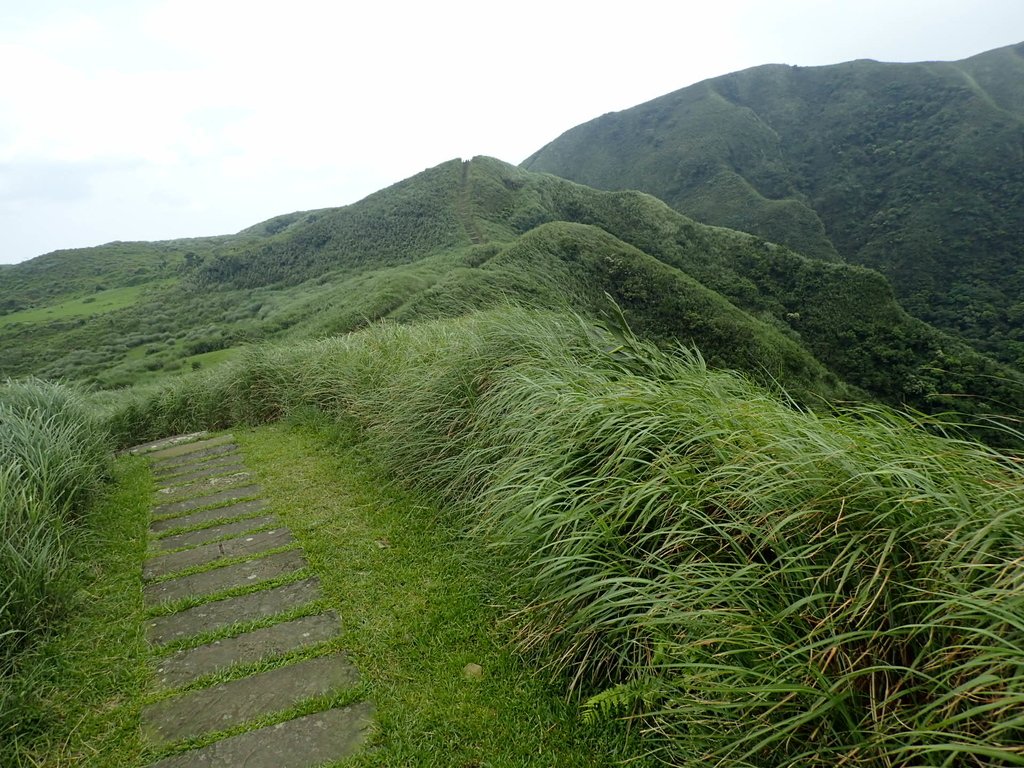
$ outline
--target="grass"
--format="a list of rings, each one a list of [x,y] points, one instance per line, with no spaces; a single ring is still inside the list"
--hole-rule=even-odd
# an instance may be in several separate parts
[[[60,618],[71,598],[70,554],[78,539],[79,519],[103,476],[107,450],[106,435],[79,394],[70,388],[35,380],[0,384],[0,574],[0,680],[14,674],[18,655],[45,637],[53,620]]]
[[[871,399],[931,413],[955,410],[983,418],[1024,410],[1024,381],[1019,374],[905,314],[882,275],[860,267],[811,260],[747,234],[697,224],[651,196],[635,192],[598,192],[549,175],[530,173],[489,158],[474,158],[470,163],[446,162],[349,207],[293,214],[234,237],[171,243],[142,243],[55,254],[6,270],[0,312],[13,312],[106,288],[155,286],[134,304],[85,319],[0,325],[0,373],[77,380],[92,388],[112,390],[162,379],[192,367],[219,365],[222,352],[268,341],[291,342],[359,329],[382,319],[415,322],[501,306],[510,301],[548,310],[565,308],[595,319],[607,313],[606,293],[613,297],[639,336],[667,345],[696,344],[712,366],[741,370],[770,388],[776,382],[804,404]],[[778,202],[786,210],[807,206]]]
[[[442,510],[384,480],[379,467],[364,453],[355,431],[314,418],[312,426],[274,425],[236,435],[272,503],[303,546],[314,573],[320,578],[325,602],[340,611],[344,631],[341,643],[362,672],[365,695],[377,705],[378,729],[371,749],[353,764],[371,766],[450,766],[595,765],[626,753],[610,729],[584,727],[574,706],[534,675],[508,647],[493,602],[502,598],[502,577],[488,551],[459,536]],[[462,669],[472,662],[484,668],[481,680],[465,677]]]
[[[89,295],[70,299],[54,304],[27,309],[0,316],[0,326],[17,323],[31,324],[93,316],[128,307],[136,303],[143,291],[157,284],[153,283],[146,286],[127,286],[99,291]]]
[[[492,601],[501,591],[490,577],[490,554],[461,539],[438,510],[383,479],[372,459],[337,426],[321,424],[275,425],[238,434],[249,463],[267,489],[269,499],[301,541],[325,595],[314,607],[340,611],[344,633],[335,640],[251,665],[231,669],[188,686],[225,681],[307,657],[344,649],[357,665],[365,682],[333,699],[305,701],[291,710],[207,737],[175,743],[153,752],[140,742],[138,719],[142,706],[170,695],[152,687],[152,669],[158,658],[199,641],[180,642],[161,649],[148,649],[142,630],[147,612],[142,605],[139,567],[146,550],[146,524],[152,501],[152,481],[141,458],[122,458],[114,465],[114,488],[91,512],[89,531],[76,554],[78,594],[73,611],[58,633],[32,656],[22,717],[0,740],[0,763],[6,766],[130,766],[158,759],[230,735],[364,697],[376,702],[378,722],[373,749],[353,765],[590,766],[625,753],[617,728],[584,725],[573,705],[535,675],[509,647]],[[462,669],[471,662],[484,670],[481,679],[465,677]],[[210,641],[242,628],[236,627],[202,637]],[[291,618],[311,612],[308,606],[290,612]],[[264,620],[244,629],[268,625]]]
[[[589,766],[628,754],[618,726],[583,724],[576,706],[543,679],[509,647],[496,602],[506,598],[493,553],[461,537],[444,512],[386,480],[379,465],[346,428],[315,419],[236,432],[249,466],[267,490],[267,499],[303,545],[311,566],[296,576],[318,576],[324,596],[313,605],[289,612],[290,618],[309,614],[313,608],[339,611],[344,631],[339,638],[286,655],[211,675],[186,687],[228,680],[293,661],[343,650],[360,668],[363,683],[333,699],[315,700],[231,730],[151,751],[141,741],[138,726],[141,707],[171,695],[152,686],[152,666],[171,652],[270,623],[264,620],[150,650],[143,634],[146,617],[166,613],[167,605],[144,609],[139,572],[146,545],[153,482],[142,458],[120,458],[113,467],[114,487],[90,509],[88,530],[74,552],[76,595],[67,618],[52,628],[59,630],[25,659],[21,707],[0,741],[0,764],[13,767],[138,765],[253,728],[364,697],[376,703],[378,723],[372,749],[352,765]],[[468,662],[483,667],[480,680],[462,674]]]
[[[90,509],[88,533],[79,537],[74,555],[76,589],[71,611],[54,627],[54,636],[21,659],[21,676],[17,679],[16,706],[5,703],[0,745],[0,764],[14,768],[53,768],[68,766],[132,766],[139,752],[138,716],[150,671],[142,628],[142,597],[139,569],[146,546],[146,528],[152,484],[143,459],[123,458],[113,465],[113,485]]]
[[[862,765],[1019,764],[1024,681],[1019,674],[1024,604],[1015,586],[1020,578],[1022,476],[1018,468],[970,445],[935,440],[884,414],[828,419],[790,412],[739,383],[715,376],[672,378],[670,387],[643,378],[579,370],[575,381],[537,365],[493,384],[484,419],[488,442],[456,459],[459,474],[470,477],[488,464],[497,467],[486,484],[475,488],[488,537],[519,554],[534,599],[522,616],[521,643],[540,651],[591,695],[587,707],[594,716],[640,716],[669,764],[739,766],[855,764]]]
[[[233,359],[238,356],[241,350],[238,348],[228,348],[189,356],[182,359],[183,367],[187,370],[202,367],[208,367]]]
[[[692,350],[668,355],[629,337],[603,334],[587,323],[534,313],[507,311],[409,327],[380,326],[356,335],[298,346],[254,349],[234,364],[126,399],[109,416],[114,431],[142,436],[238,423],[259,423],[312,409],[343,432],[338,457],[355,436],[385,470],[418,495],[395,510],[402,524],[368,529],[363,550],[352,549],[346,522],[305,490],[317,484],[280,452],[268,466],[289,468],[273,483],[307,507],[330,546],[324,552],[311,529],[307,549],[337,579],[357,576],[435,531],[431,560],[394,563],[396,580],[428,576],[449,590],[457,583],[432,567],[449,553],[493,548],[500,567],[482,578],[507,585],[495,617],[524,654],[596,722],[623,720],[643,736],[644,747],[667,765],[818,766],[1024,765],[1024,613],[1020,553],[1024,547],[1024,469],[1018,460],[943,431],[945,424],[870,407],[823,414],[809,413],[731,373],[710,371]],[[459,612],[460,601],[391,603],[377,594],[373,603],[389,607],[391,646],[424,649],[417,631],[444,635],[470,625]],[[481,599],[499,594],[478,585]]]

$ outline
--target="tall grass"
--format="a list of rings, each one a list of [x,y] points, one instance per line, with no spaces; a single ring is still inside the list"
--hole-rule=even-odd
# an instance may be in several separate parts
[[[109,451],[106,437],[91,408],[76,392],[62,385],[33,380],[0,384],[0,682],[9,693],[19,654],[33,646],[52,629],[54,622],[68,605],[74,582],[69,578],[70,551],[76,534],[75,524],[102,475]],[[0,705],[9,703],[0,691]]]
[[[502,551],[517,575],[509,578],[522,600],[513,620],[521,643],[580,695],[587,718],[630,717],[649,737],[651,748],[666,764],[729,766],[1024,766],[1024,471],[1020,462],[969,441],[932,435],[911,417],[865,408],[825,415],[806,412],[730,373],[708,370],[696,351],[667,355],[626,336],[617,338],[555,316],[506,311],[414,327],[380,326],[356,335],[294,347],[257,347],[236,363],[158,389],[140,390],[108,404],[108,422],[128,442],[177,430],[267,420],[309,405],[362,421],[368,440],[399,479],[436,494],[465,516],[467,530]]]

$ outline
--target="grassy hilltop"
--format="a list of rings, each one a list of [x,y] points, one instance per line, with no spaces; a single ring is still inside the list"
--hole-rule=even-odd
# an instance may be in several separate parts
[[[548,312],[503,309],[408,325],[382,325],[323,341],[256,346],[225,366],[108,397],[104,420],[120,443],[181,431],[286,419],[314,422],[369,455],[383,478],[394,478],[438,504],[444,516],[419,506],[412,519],[459,530],[482,556],[500,618],[520,653],[579,707],[586,723],[627,722],[640,752],[661,765],[736,768],[848,765],[863,768],[1022,765],[1024,688],[1024,593],[1020,589],[1024,480],[1020,463],[977,444],[931,435],[916,422],[874,406],[823,415],[798,409],[732,373],[710,370],[696,352],[668,354],[627,334],[617,338],[585,322]],[[546,751],[521,764],[562,764]]]
[[[375,746],[357,765],[448,765],[453,757],[498,765],[584,764],[583,754],[601,755],[608,764],[741,768],[847,765],[863,768],[1022,765],[1024,736],[1024,593],[1020,588],[1024,480],[1021,462],[979,444],[930,434],[918,421],[873,406],[820,413],[802,409],[729,371],[714,371],[693,351],[666,352],[632,335],[552,312],[504,308],[406,325],[383,324],[324,340],[255,345],[222,366],[84,400],[63,387],[34,382],[0,387],[0,417],[19,428],[0,432],[4,466],[5,593],[0,608],[0,762],[13,765],[125,765],[151,762],[138,737],[139,708],[164,693],[152,690],[153,653],[145,649],[140,574],[152,484],[144,467],[120,459],[104,488],[94,487],[110,466],[96,448],[201,428],[242,429],[288,500],[318,517],[310,530],[322,552],[348,551],[355,559],[331,557],[328,578],[362,585],[373,568],[375,605],[343,605],[356,642],[353,652],[382,706]],[[488,678],[472,688],[502,701],[457,694],[451,670],[487,647],[513,650],[487,653]],[[455,557],[418,549],[427,579],[376,564],[411,536]],[[494,725],[496,707],[517,714],[530,739]],[[468,619],[477,644],[468,650],[458,629]],[[100,504],[65,505],[95,488]],[[351,525],[371,527],[352,549]],[[274,420],[273,430],[245,430]]]
[[[231,236],[160,243],[124,243],[50,255],[0,272],[0,373],[75,378],[102,392],[28,379],[0,385],[0,763],[7,765],[146,765],[165,755],[140,740],[140,710],[169,696],[153,682],[162,658],[193,645],[148,648],[142,627],[163,609],[145,607],[140,578],[154,488],[141,459],[110,459],[111,448],[198,429],[234,429],[281,512],[303,522],[311,569],[344,617],[345,643],[379,709],[372,745],[353,765],[660,765],[730,768],[1024,766],[1023,465],[1019,456],[963,438],[947,416],[901,415],[872,400],[981,417],[1024,412],[1021,374],[906,313],[880,272],[805,255],[757,236],[697,223],[649,194],[601,191],[485,158],[443,163],[349,207],[288,214]],[[482,661],[483,676],[471,682],[460,669]],[[241,624],[200,640],[216,641],[253,626]]]
[[[660,198],[679,211],[704,222],[755,233],[817,259],[863,265],[880,271],[890,279],[903,306],[912,314],[1020,367],[1024,354],[1024,262],[1021,258],[1024,222],[1024,43],[954,62],[894,64],[864,60],[823,67],[761,66],[708,80],[621,112],[607,114],[568,131],[524,161],[523,168],[551,173],[602,189],[640,189]]]
[[[1020,375],[904,313],[882,275],[860,267],[809,259],[755,236],[698,224],[653,197],[634,192],[602,192],[547,175],[531,173],[487,157],[446,162],[347,207],[297,213],[272,219],[233,236],[168,242],[121,244],[48,255],[7,270],[0,278],[4,297],[19,308],[0,317],[0,374],[77,378],[102,387],[126,384],[223,359],[244,344],[279,338],[301,339],[354,330],[381,318],[410,322],[513,302],[541,308],[562,308],[597,318],[609,310],[611,296],[637,333],[660,342],[696,344],[712,365],[745,371],[766,384],[780,383],[802,400],[872,398],[929,412],[1014,413],[1024,409],[1024,390]],[[60,283],[49,277],[66,262],[75,269]]]

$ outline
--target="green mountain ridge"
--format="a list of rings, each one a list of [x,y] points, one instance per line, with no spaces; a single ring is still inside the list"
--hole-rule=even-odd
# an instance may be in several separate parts
[[[847,261],[882,271],[892,282],[900,301],[913,315],[968,340],[973,346],[1019,366],[1024,358],[1024,261],[1021,257],[1024,222],[1024,42],[955,62],[893,64],[862,60],[821,67],[765,65],[704,81],[624,111],[607,114],[569,130],[522,162],[527,170],[548,172],[603,190],[641,189],[664,200],[675,209],[700,221],[751,232],[818,259]]]
[[[609,295],[636,332],[665,344],[693,343],[714,366],[743,370],[763,382],[783,385],[801,401],[874,398],[931,412],[953,409],[974,413],[1017,413],[1024,404],[1024,383],[1020,375],[904,313],[882,275],[860,267],[809,259],[755,236],[696,223],[650,195],[637,192],[601,192],[551,175],[531,173],[491,158],[445,162],[347,207],[295,213],[269,220],[233,236],[148,244],[122,244],[46,257],[16,267],[11,273],[14,296],[31,294],[33,269],[45,277],[63,259],[74,259],[81,274],[106,288],[135,280],[140,289],[134,303],[94,314],[32,323],[0,322],[0,374],[79,378],[105,388],[207,362],[242,344],[277,338],[309,338],[350,331],[382,318],[403,322],[454,315],[511,302],[539,308],[570,310],[595,319],[610,312]],[[119,261],[117,251],[133,252],[133,261]],[[80,291],[90,286],[84,277],[69,290]],[[107,265],[111,260],[125,268],[114,274]]]

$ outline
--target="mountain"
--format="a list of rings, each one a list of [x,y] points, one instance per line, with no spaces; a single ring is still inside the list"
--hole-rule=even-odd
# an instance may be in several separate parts
[[[844,261],[875,269],[888,277],[908,312],[1018,367],[1024,367],[1024,47],[1023,43],[958,61],[896,64],[864,60],[823,67],[762,66],[707,80],[621,112],[607,114],[568,131],[523,162],[524,169],[546,172],[606,190],[639,189],[661,198],[677,210],[700,221],[750,232],[826,262]]]
[[[712,365],[742,370],[763,382],[780,383],[803,402],[871,398],[933,412],[950,408],[973,413],[1018,413],[1024,406],[1024,381],[1019,374],[903,312],[882,275],[862,267],[807,258],[756,236],[696,223],[652,196],[638,192],[603,192],[545,174],[532,173],[489,158],[443,163],[349,206],[279,216],[233,236],[157,243],[118,244],[41,257],[0,273],[0,294],[23,303],[35,295],[40,303],[0,316],[0,374],[78,378],[105,388],[213,361],[247,343],[274,338],[308,338],[349,331],[381,318],[404,322],[458,314],[511,301],[545,309],[571,310],[596,319],[609,314],[612,297],[635,332],[665,344],[695,343]],[[73,279],[59,285],[51,278],[63,266]]]

